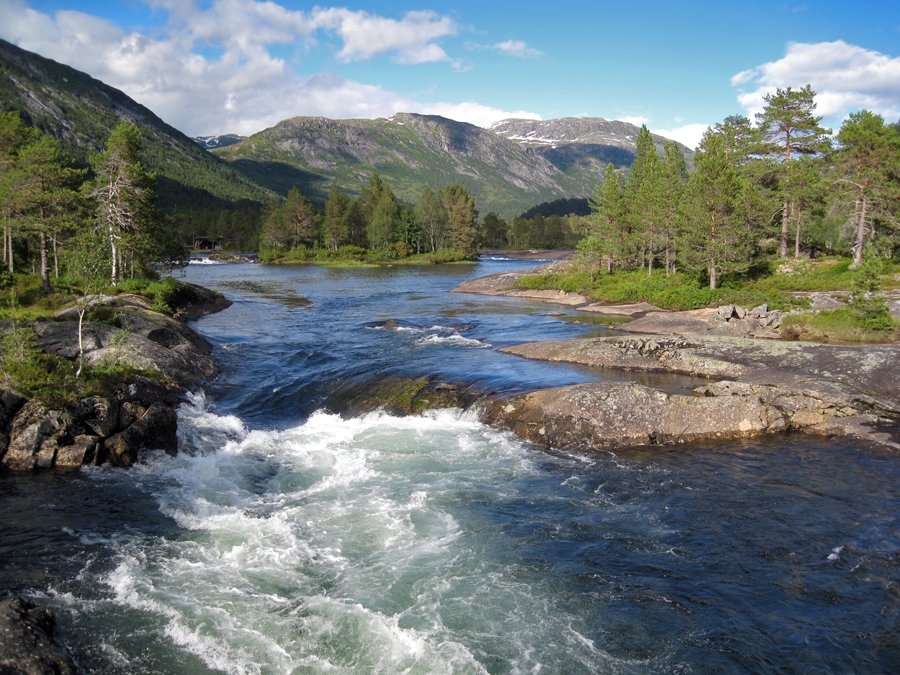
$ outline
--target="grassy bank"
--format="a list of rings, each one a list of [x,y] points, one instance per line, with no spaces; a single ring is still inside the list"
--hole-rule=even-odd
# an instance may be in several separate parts
[[[283,252],[269,251],[260,251],[259,258],[264,262],[276,264],[314,264],[332,267],[372,267],[390,265],[474,264],[474,262],[463,252],[452,249],[440,249],[427,253],[409,255],[405,248],[396,248],[371,250],[356,246],[343,246],[336,250],[324,249],[298,248]]]
[[[786,317],[782,331],[787,339],[839,342],[894,342],[900,340],[900,322],[890,319],[878,297],[878,289],[894,289],[900,287],[900,266],[886,261],[868,287],[876,296],[856,306],[852,302],[853,289],[860,283],[860,273],[849,269],[850,259],[828,258],[816,260],[784,260],[757,267],[743,276],[724,276],[718,289],[710,290],[706,281],[682,273],[666,276],[664,270],[655,271],[652,276],[643,270],[591,273],[580,270],[574,264],[570,273],[523,276],[517,283],[518,288],[537,290],[559,290],[580,294],[599,302],[626,304],[646,302],[667,310],[686,310],[734,304],[750,309],[763,304],[777,310],[807,309],[811,302],[800,293],[843,291],[851,306],[828,311]]]
[[[162,377],[157,371],[139,370],[115,360],[101,364],[85,364],[80,376],[76,377],[77,362],[40,350],[37,345],[36,321],[56,321],[56,315],[61,309],[75,305],[82,296],[79,289],[84,287],[77,279],[55,278],[51,294],[43,294],[39,275],[18,274],[8,279],[0,295],[0,386],[14,390],[27,398],[36,398],[51,406],[60,406],[90,395],[110,396],[118,385],[132,381],[137,374],[156,379]],[[147,298],[154,310],[170,315],[180,306],[195,299],[191,286],[170,278],[161,280],[135,279],[121,281],[117,286],[99,290],[104,295],[131,293]],[[106,305],[88,305],[84,321],[106,323],[118,329],[115,340],[126,343],[130,332],[128,322]]]

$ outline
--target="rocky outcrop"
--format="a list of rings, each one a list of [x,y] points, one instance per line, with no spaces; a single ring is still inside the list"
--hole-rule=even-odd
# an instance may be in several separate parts
[[[8,469],[20,471],[57,468],[77,468],[85,464],[99,465],[107,462],[114,466],[127,467],[134,463],[142,449],[160,449],[173,454],[177,448],[177,423],[174,408],[181,400],[178,390],[142,377],[136,377],[132,383],[118,387],[114,395],[108,398],[96,396],[88,397],[62,409],[49,409],[38,400],[25,402],[10,422],[8,444],[0,448],[0,464]]]
[[[505,348],[500,351],[538,360],[565,362],[622,370],[685,374],[719,380],[695,389],[693,396],[678,396],[634,385],[602,383],[550,390],[487,405],[483,414],[486,422],[508,428],[530,440],[548,445],[587,447],[610,447],[624,444],[674,442],[712,438],[735,437],[793,429],[819,434],[850,436],[900,450],[897,422],[900,418],[900,371],[894,366],[900,359],[900,345],[847,346],[794,342],[778,342],[732,337],[637,336],[624,338],[597,338],[558,342],[532,343]]]
[[[55,615],[49,610],[17,597],[0,601],[0,672],[4,675],[75,675],[77,671],[70,655],[54,638],[56,623]]]
[[[853,426],[868,424],[885,437],[877,440],[896,449],[900,446],[890,435],[897,432],[892,420],[874,414],[860,415],[852,397],[824,395],[820,392],[726,381],[699,388],[694,396],[670,394],[635,383],[601,382],[551,389],[509,398],[492,400],[482,408],[481,417],[484,422],[509,429],[524,439],[546,446],[583,449],[613,448],[628,445],[648,445],[743,437],[795,429],[827,434],[837,433],[841,426],[833,421],[853,417]]]
[[[175,407],[181,403],[183,392],[197,387],[217,374],[209,343],[180,320],[152,310],[144,297],[124,295],[96,297],[91,304],[105,321],[87,321],[83,327],[84,359],[89,364],[115,363],[127,365],[156,377],[136,376],[128,385],[120,385],[108,396],[89,396],[62,407],[50,408],[36,400],[28,401],[10,390],[0,390],[0,466],[13,470],[60,469],[107,463],[125,468],[136,462],[142,450],[163,450],[174,455],[177,449]],[[79,356],[77,312],[70,308],[59,313],[56,321],[39,322],[35,326],[39,349],[73,360]],[[177,310],[176,316],[195,318],[231,305],[221,296],[201,287],[189,286],[187,292],[194,301]]]

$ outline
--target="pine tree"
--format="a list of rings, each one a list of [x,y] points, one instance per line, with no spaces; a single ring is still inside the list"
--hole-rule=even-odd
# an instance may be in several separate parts
[[[328,199],[325,206],[324,219],[324,237],[326,247],[334,251],[348,241],[348,224],[345,216],[350,200],[339,188],[336,181],[332,181]]]
[[[697,272],[704,270],[708,273],[710,289],[716,290],[718,272],[747,259],[747,233],[743,227],[740,210],[740,198],[743,187],[741,178],[728,159],[722,137],[710,129],[704,136],[694,162],[696,170],[691,176],[689,185],[691,204],[687,224],[683,232],[682,257]]]
[[[852,218],[854,229],[852,268],[858,267],[862,261],[864,248],[874,232],[873,218],[878,215],[893,217],[890,208],[900,202],[900,133],[885,123],[883,117],[866,110],[849,115],[836,137],[840,147],[836,154],[835,161],[838,173],[836,183],[854,202]]]
[[[662,170],[662,203],[661,228],[665,249],[665,255],[666,275],[674,274],[676,262],[676,241],[683,224],[683,203],[688,181],[687,164],[683,153],[676,143],[666,141]]]
[[[475,220],[477,216],[474,198],[470,197],[465,187],[457,183],[445,187],[442,194],[442,201],[447,213],[449,236],[452,248],[463,253],[468,256],[476,254],[478,247],[478,232],[475,226]]]
[[[118,125],[109,138],[106,151],[91,158],[96,177],[91,187],[90,194],[97,204],[97,221],[104,232],[109,246],[111,263],[110,282],[113,286],[123,277],[125,252],[128,248],[133,255],[149,246],[149,238],[158,216],[154,206],[155,196],[155,175],[145,171],[141,163],[143,144],[140,130],[133,124],[123,122]]]
[[[624,261],[627,249],[627,227],[626,223],[622,181],[613,164],[609,163],[606,168],[604,183],[596,188],[590,202],[594,226],[586,241],[579,249],[584,259],[606,259],[607,272],[611,272],[616,258]]]
[[[81,209],[80,197],[75,188],[82,182],[86,171],[69,168],[60,153],[58,140],[44,134],[19,151],[18,164],[13,174],[13,180],[17,190],[16,199],[28,228],[37,234],[39,242],[40,271],[43,293],[49,293],[51,289],[49,277],[48,256],[48,241],[54,241],[54,258],[56,273],[58,277],[58,260],[55,249],[56,238],[67,222],[71,223],[73,218],[77,218]]]
[[[813,115],[816,108],[815,93],[809,85],[798,91],[778,88],[775,94],[769,94],[764,99],[766,104],[762,112],[756,115],[757,125],[762,136],[762,143],[759,147],[760,154],[779,159],[781,170],[782,223],[780,246],[780,254],[783,259],[788,256],[788,238],[791,206],[790,202],[792,167],[791,162],[799,157],[820,154],[828,151],[829,143],[827,136],[831,132],[818,125],[822,118]]]
[[[660,242],[660,230],[662,226],[662,169],[651,134],[644,124],[639,132],[637,140],[637,152],[625,190],[625,202],[632,233],[635,238],[636,249],[640,250],[642,267],[647,264],[649,274],[652,275],[653,261]]]

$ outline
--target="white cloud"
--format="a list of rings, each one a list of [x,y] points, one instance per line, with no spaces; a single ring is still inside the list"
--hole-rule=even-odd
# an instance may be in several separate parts
[[[696,149],[709,125],[700,123],[686,125],[672,129],[652,129],[652,133],[656,134],[681,143],[691,149]]]
[[[518,40],[508,40],[494,44],[492,49],[509,56],[520,58],[535,58],[543,55],[543,52],[533,48],[528,47],[524,41]]]
[[[639,127],[646,124],[650,122],[649,118],[642,116],[625,116],[621,117],[618,117],[618,120],[626,123],[634,125]]]
[[[442,103],[432,104],[414,104],[410,111],[425,114],[437,115],[460,121],[466,122],[484,128],[488,128],[494,123],[501,120],[513,118],[522,119],[541,120],[540,115],[525,111],[517,111],[513,112],[505,111],[470,101],[459,104]]]
[[[400,21],[369,14],[363,11],[352,11],[342,8],[315,8],[313,12],[313,18],[317,26],[335,31],[344,40],[344,48],[335,55],[343,62],[366,59],[389,52],[396,52],[395,61],[404,64],[416,64],[438,61],[451,61],[443,49],[431,40],[457,33],[457,27],[452,20],[429,11],[416,11],[407,13]]]
[[[733,86],[751,84],[755,89],[741,93],[738,97],[739,102],[750,115],[763,110],[763,97],[779,88],[791,87],[798,89],[809,83],[816,93],[817,113],[827,119],[841,119],[851,112],[865,108],[883,115],[891,121],[900,117],[900,57],[894,57],[838,40],[833,42],[813,43],[789,43],[784,58],[736,74],[731,81]]]
[[[392,52],[395,63],[410,64],[449,60],[447,53],[431,40],[457,32],[454,22],[431,12],[409,12],[400,21],[343,9],[315,8],[309,13],[288,10],[274,3],[249,0],[216,0],[204,8],[199,3],[180,0],[148,0],[148,4],[169,10],[166,28],[153,36],[125,31],[109,21],[78,11],[61,11],[52,16],[33,10],[25,0],[0,0],[0,36],[26,49],[77,68],[123,91],[177,128],[191,135],[232,132],[247,135],[296,115],[319,115],[336,118],[389,116],[402,111],[441,115],[485,126],[499,119],[515,116],[537,118],[534,113],[503,111],[476,103],[423,103],[377,86],[347,80],[331,72],[302,77],[282,59],[271,56],[268,47],[273,44],[314,45],[317,33],[323,30],[338,35],[344,42],[336,57],[339,61],[354,61]],[[205,56],[199,51],[208,49],[217,56]]]

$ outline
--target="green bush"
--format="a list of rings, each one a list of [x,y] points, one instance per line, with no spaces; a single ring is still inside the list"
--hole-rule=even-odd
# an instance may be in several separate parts
[[[426,255],[432,264],[441,264],[465,260],[467,256],[464,252],[453,249],[444,248],[440,248]]]

